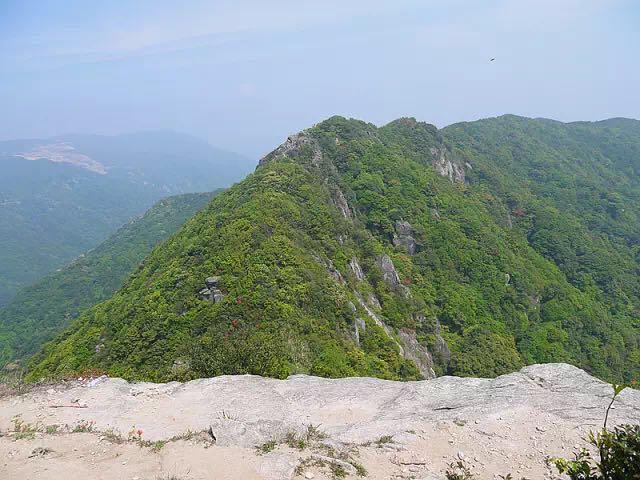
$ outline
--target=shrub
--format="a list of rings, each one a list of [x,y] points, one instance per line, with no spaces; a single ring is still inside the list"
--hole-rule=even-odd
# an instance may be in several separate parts
[[[602,430],[597,433],[591,432],[588,439],[589,443],[597,449],[599,459],[595,459],[589,451],[584,449],[574,454],[575,460],[569,460],[555,457],[552,461],[560,473],[568,475],[571,480],[635,480],[640,479],[640,425],[624,425],[616,426],[611,430],[607,429],[607,424],[609,412],[618,395],[625,389],[626,385],[614,385],[614,394],[606,412]]]

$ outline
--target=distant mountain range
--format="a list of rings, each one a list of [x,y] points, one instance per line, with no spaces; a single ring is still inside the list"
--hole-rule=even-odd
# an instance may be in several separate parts
[[[96,246],[125,222],[142,213],[158,200],[169,195],[192,192],[204,192],[227,186],[243,177],[255,167],[251,161],[239,155],[214,148],[204,141],[188,135],[166,131],[156,131],[113,136],[85,135],[67,135],[44,140],[20,140],[0,142],[0,305],[6,303],[20,288],[61,267],[83,252]]]
[[[28,378],[57,377],[96,369],[129,379],[166,380],[249,373],[283,378],[298,372],[330,377],[371,376],[393,379],[413,379],[440,375],[493,376],[517,370],[524,364],[562,361],[577,365],[600,377],[621,382],[640,377],[640,122],[628,119],[567,123],[510,115],[440,128],[404,117],[382,127],[336,116],[293,136],[264,158],[254,174],[218,195],[175,234],[159,245],[111,298],[83,312],[73,324],[31,360]]]

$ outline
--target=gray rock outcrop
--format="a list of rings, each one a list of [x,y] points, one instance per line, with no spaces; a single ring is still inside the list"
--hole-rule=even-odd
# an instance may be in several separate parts
[[[377,263],[381,271],[383,279],[387,284],[390,288],[396,288],[400,286],[400,279],[393,262],[391,258],[387,254],[383,254],[385,255],[380,256]]]
[[[353,274],[357,281],[363,281],[364,279],[364,274],[356,257],[353,257],[349,262],[349,268],[352,274]]]
[[[406,298],[410,298],[410,290],[406,286],[401,284],[400,278],[392,260],[386,253],[378,258],[377,264],[382,274],[382,277],[386,284],[393,290],[402,294]]]
[[[415,331],[405,328],[398,331],[398,336],[403,345],[403,356],[414,363],[422,375],[426,379],[431,379],[436,378],[436,374],[434,370],[434,365],[432,356],[426,347],[418,342]]]
[[[441,176],[448,177],[452,182],[463,183],[465,182],[465,172],[464,167],[451,159],[450,154],[445,147],[438,148],[434,147],[430,149],[432,157],[432,165]]]
[[[317,141],[304,132],[299,133],[291,136],[276,149],[264,157],[259,162],[259,166],[273,159],[285,157],[294,158],[300,157],[304,153],[306,149],[310,149],[312,153],[311,161],[315,166],[319,165],[322,159],[322,151]]]
[[[395,232],[393,236],[392,242],[394,246],[401,248],[411,255],[415,254],[416,248],[416,242],[413,236],[413,228],[409,222],[402,220],[395,221]]]
[[[213,276],[205,279],[205,283],[206,287],[199,291],[198,295],[201,300],[209,301],[214,303],[218,303],[222,301],[225,296],[219,288],[220,278],[219,276]]]
[[[211,471],[221,478],[251,478],[268,480],[302,478],[294,472],[308,459],[322,454],[324,463],[355,460],[366,469],[368,479],[443,479],[448,463],[463,457],[479,478],[497,478],[498,474],[512,473],[515,478],[555,478],[546,463],[547,456],[571,457],[572,451],[585,445],[584,436],[600,427],[612,393],[611,386],[568,364],[548,364],[525,367],[521,371],[493,379],[445,377],[415,382],[397,382],[368,378],[329,379],[297,375],[284,381],[248,375],[220,377],[162,384],[144,383],[131,384],[122,379],[105,379],[90,387],[91,381],[76,381],[40,387],[23,395],[0,397],[0,470],[6,478],[28,478],[36,480],[75,478],[159,478],[175,471],[174,464],[190,472],[189,478],[211,478]],[[41,433],[33,440],[13,440],[14,417],[27,425],[39,425],[45,413],[47,425],[91,425],[93,433]],[[640,422],[640,392],[628,389],[621,393],[609,416],[610,425]],[[108,442],[100,432],[130,432],[133,424],[145,441],[167,441],[160,454],[136,444]],[[287,448],[287,438],[306,432],[311,424],[323,433],[317,447]],[[28,458],[34,447],[50,448],[56,453],[48,456],[46,466]],[[205,440],[178,440],[188,432],[202,432]],[[79,397],[86,408],[48,408],[52,405],[71,405]],[[273,451],[258,455],[255,448],[273,441]],[[330,471],[310,468],[316,478],[330,478]],[[350,458],[330,453],[341,451],[354,452]]]
[[[346,198],[343,193],[339,188],[335,188],[334,193],[333,191],[332,201],[336,207],[340,210],[344,218],[348,219],[352,219],[352,212],[349,206]]]

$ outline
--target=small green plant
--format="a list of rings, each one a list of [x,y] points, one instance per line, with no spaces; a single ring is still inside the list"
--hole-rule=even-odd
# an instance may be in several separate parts
[[[256,448],[258,453],[261,454],[265,454],[270,452],[274,450],[278,443],[274,440],[270,440],[257,447]]]
[[[375,441],[375,444],[379,447],[381,447],[386,444],[393,443],[393,436],[391,435],[384,435]]]
[[[640,425],[621,425],[609,430],[607,426],[610,411],[619,394],[628,386],[613,384],[613,397],[606,410],[603,426],[599,433],[590,432],[588,440],[598,451],[599,459],[594,459],[589,451],[584,448],[574,454],[574,459],[553,458],[551,461],[560,473],[568,475],[571,480],[631,480],[640,479]]]
[[[12,420],[14,433],[12,437],[16,440],[30,440],[35,438],[35,434],[39,431],[39,426],[36,424],[32,424],[24,422],[20,417],[14,417]]]
[[[150,449],[155,453],[157,453],[161,451],[168,442],[166,441],[168,440],[159,440],[150,443]]]
[[[95,431],[95,421],[90,421],[82,420],[76,424],[71,431],[73,433],[91,433]]]
[[[466,464],[463,460],[458,460],[458,461],[451,463],[445,474],[447,480],[476,480],[476,476],[472,473]],[[505,475],[498,475],[497,478],[504,480],[514,480],[511,474]]]
[[[319,429],[319,425],[315,426],[311,424],[307,425],[306,437],[307,441],[317,441],[325,439],[329,436],[324,432]]]
[[[456,462],[451,463],[445,473],[447,480],[474,480],[475,476],[471,472],[463,460],[459,460]]]
[[[363,477],[367,476],[367,471],[363,465],[357,462],[351,461],[350,463],[353,465],[356,470],[358,476]]]
[[[299,450],[303,450],[307,447],[307,442],[303,436],[299,436],[294,432],[291,431],[286,434],[284,442],[290,447],[295,448]]]
[[[330,462],[329,467],[331,474],[334,479],[339,479],[346,478],[347,474],[347,472],[344,467],[344,466],[336,462]]]
[[[173,442],[182,440],[183,441],[187,441],[191,440],[200,436],[205,432],[202,431],[198,432],[196,431],[188,430],[183,433],[178,435],[176,435],[168,439],[168,442]]]
[[[101,433],[103,438],[111,443],[117,444],[121,444],[125,442],[126,441],[119,432],[113,429],[109,429]]]
[[[45,428],[45,433],[51,435],[55,435],[59,430],[59,425],[55,424],[51,425],[47,425]]]

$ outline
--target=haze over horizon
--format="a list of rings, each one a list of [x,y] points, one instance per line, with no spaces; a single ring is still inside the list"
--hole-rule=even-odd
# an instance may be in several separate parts
[[[9,0],[0,3],[0,105],[0,139],[50,136],[68,133],[114,134],[141,130],[172,129],[202,137],[218,147],[257,157],[267,152],[289,135],[334,114],[360,118],[380,125],[407,114],[441,127],[453,123],[509,113],[568,121],[640,116],[640,67],[636,61],[640,52],[640,7],[628,0],[509,1],[483,2],[402,0],[397,2],[328,0],[321,5],[289,1],[269,2],[142,1],[134,3],[119,1],[102,4],[55,0],[43,2]]]

